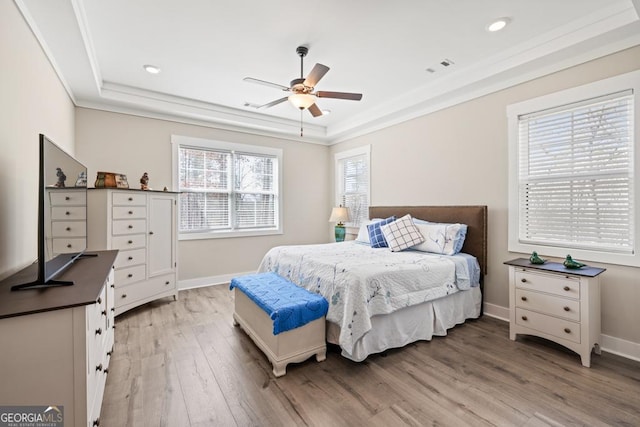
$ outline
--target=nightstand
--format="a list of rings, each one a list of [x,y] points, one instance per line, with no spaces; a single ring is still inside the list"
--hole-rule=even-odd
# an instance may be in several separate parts
[[[537,336],[556,342],[580,354],[583,367],[590,367],[591,351],[595,347],[596,354],[600,354],[601,317],[600,312],[600,275],[605,269],[586,266],[579,269],[568,269],[560,263],[548,262],[541,265],[531,264],[528,259],[518,258],[504,263],[509,266],[510,330],[510,339],[515,341],[517,334],[525,334]]]

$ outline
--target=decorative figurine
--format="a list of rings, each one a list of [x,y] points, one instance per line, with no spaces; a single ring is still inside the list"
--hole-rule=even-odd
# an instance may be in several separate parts
[[[546,260],[538,256],[537,252],[535,251],[533,251],[529,259],[532,264],[535,264],[540,265],[545,263],[547,261]]]
[[[56,168],[56,175],[58,178],[58,180],[56,184],[55,183],[55,187],[64,188],[65,186],[66,176],[60,167]]]
[[[87,175],[85,171],[81,171],[79,174],[75,184],[76,187],[87,187]]]
[[[140,180],[142,190],[147,190],[149,189],[148,184],[149,179],[148,174],[146,171],[142,176]]]
[[[573,260],[571,256],[567,255],[563,264],[566,268],[571,269],[578,269],[585,266],[586,264]]]

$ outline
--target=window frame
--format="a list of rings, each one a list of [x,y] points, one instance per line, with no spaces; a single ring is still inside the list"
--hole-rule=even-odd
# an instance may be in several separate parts
[[[263,228],[228,229],[191,232],[178,232],[178,240],[187,240],[210,239],[244,237],[272,235],[283,234],[283,158],[283,150],[278,148],[252,145],[178,135],[171,135],[172,151],[172,186],[174,191],[179,192],[179,151],[181,147],[186,147],[205,150],[216,150],[234,152],[239,154],[272,156],[277,159],[277,172],[274,177],[277,181],[276,206],[277,211],[275,217],[277,223],[275,227]],[[231,185],[230,198],[231,206],[234,206],[233,199],[235,192],[233,181]],[[230,213],[232,219],[236,216],[233,208]]]
[[[367,181],[367,210],[366,217],[368,220],[368,209],[371,205],[371,145],[367,145],[357,148],[335,153],[334,157],[335,179],[335,206],[342,205],[342,195],[344,192],[344,172],[341,161],[342,161],[351,157],[365,156],[367,160],[367,170],[368,174]],[[356,225],[352,221],[345,223],[346,228],[356,229],[362,224]]]
[[[640,184],[637,179],[640,162],[640,148],[638,144],[640,140],[640,70],[628,73],[524,101],[507,106],[509,159],[508,230],[508,252],[530,253],[536,251],[542,255],[563,258],[568,254],[578,260],[629,266],[640,266]],[[631,200],[635,204],[632,220],[633,253],[625,253],[587,249],[570,248],[559,246],[525,243],[519,240],[520,213],[519,172],[519,117],[525,115],[624,91],[629,89],[633,91],[632,97],[633,119],[632,124],[633,152],[631,176],[634,182]]]

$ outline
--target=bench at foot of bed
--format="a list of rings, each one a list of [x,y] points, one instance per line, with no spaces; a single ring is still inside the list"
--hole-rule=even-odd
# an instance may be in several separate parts
[[[304,289],[273,273],[262,273],[232,279],[230,288],[234,290],[235,305],[233,314],[234,326],[240,326],[265,354],[272,364],[274,376],[279,377],[286,374],[286,366],[290,363],[302,362],[314,355],[319,363],[326,359],[325,320],[328,304],[325,299]]]

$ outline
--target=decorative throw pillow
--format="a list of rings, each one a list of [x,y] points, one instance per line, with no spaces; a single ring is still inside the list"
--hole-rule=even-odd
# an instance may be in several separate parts
[[[367,225],[377,222],[381,221],[383,220],[378,218],[376,219],[372,219],[361,225],[359,229],[358,234],[355,240],[358,242],[365,243],[369,245],[370,245],[370,242]]]
[[[383,220],[367,225],[368,233],[369,234],[370,246],[374,248],[388,247],[387,243],[383,234],[382,235],[381,226],[385,225],[396,220],[396,216],[392,216]]]
[[[391,223],[381,226],[381,230],[391,251],[396,252],[409,248],[425,241],[425,239],[413,222],[411,216],[408,214]]]
[[[413,249],[421,251],[449,255],[453,255],[459,252],[463,245],[467,226],[463,224],[428,223],[426,224],[415,224],[419,231],[424,236],[425,241],[413,247]],[[464,234],[460,231],[464,228]]]

